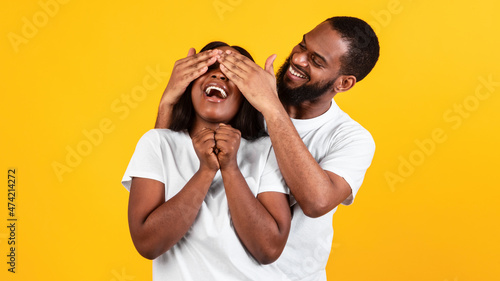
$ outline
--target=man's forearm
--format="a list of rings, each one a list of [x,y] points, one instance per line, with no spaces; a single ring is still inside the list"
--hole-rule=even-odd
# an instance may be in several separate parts
[[[344,200],[349,194],[346,195],[332,181],[327,172],[325,172],[313,157],[299,135],[284,108],[277,108],[272,111],[266,112],[264,116],[267,124],[268,130],[277,159],[280,170],[291,192],[306,215],[313,217],[317,217],[325,214],[334,208]]]
[[[155,128],[158,129],[165,129],[169,127],[170,125],[171,117],[173,109],[174,106],[169,104],[161,104],[160,102],[160,105],[158,109],[157,120],[156,118]]]

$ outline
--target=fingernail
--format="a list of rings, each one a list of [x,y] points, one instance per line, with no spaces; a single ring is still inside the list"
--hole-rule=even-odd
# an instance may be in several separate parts
[[[230,50],[226,50],[227,55],[228,54],[231,54],[231,51]]]

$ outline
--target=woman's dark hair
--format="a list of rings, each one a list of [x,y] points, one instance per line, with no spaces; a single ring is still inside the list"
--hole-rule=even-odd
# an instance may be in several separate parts
[[[243,101],[238,112],[228,124],[237,129],[241,132],[242,137],[248,140],[253,140],[263,136],[267,135],[264,128],[264,120],[262,114],[251,105],[243,95]],[[192,82],[188,87],[178,102],[173,108],[172,117],[169,128],[174,131],[178,131],[187,130],[191,128],[195,119],[195,113],[191,98]],[[251,55],[244,49],[238,46],[230,46],[224,42],[214,41],[202,48],[200,52],[206,51],[220,47],[227,46],[231,47],[243,55],[254,61]]]

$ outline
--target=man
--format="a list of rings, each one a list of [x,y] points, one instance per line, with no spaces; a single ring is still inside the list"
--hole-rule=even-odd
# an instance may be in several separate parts
[[[294,48],[275,78],[272,64],[276,56],[269,57],[263,69],[246,58],[233,52],[220,52],[194,55],[192,50],[181,64],[186,68],[186,72],[177,87],[187,87],[190,78],[204,72],[216,59],[221,65],[221,69],[228,79],[234,82],[252,105],[263,114],[280,169],[296,203],[292,207],[293,215],[290,235],[285,249],[277,262],[281,270],[292,280],[326,280],[325,268],[329,256],[333,234],[332,223],[333,214],[340,203],[347,205],[351,204],[363,180],[366,170],[371,163],[375,148],[373,140],[369,132],[343,112],[332,99],[335,95],[350,89],[370,72],[378,59],[379,53],[378,39],[370,26],[362,20],[351,17],[333,17],[325,21],[303,36],[302,42]],[[175,85],[168,85],[161,102],[156,127],[167,127],[171,108],[176,101]]]

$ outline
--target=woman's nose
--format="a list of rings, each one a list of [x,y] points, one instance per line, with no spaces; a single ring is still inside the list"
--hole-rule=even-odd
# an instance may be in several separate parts
[[[220,70],[221,69],[218,69],[212,73],[211,76],[211,77],[215,79],[219,79],[224,81],[228,79],[227,78]]]

